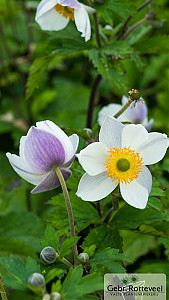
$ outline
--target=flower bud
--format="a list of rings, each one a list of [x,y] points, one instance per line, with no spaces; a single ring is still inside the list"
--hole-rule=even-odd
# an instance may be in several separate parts
[[[45,279],[43,275],[39,273],[33,273],[28,279],[28,285],[29,285],[35,288],[39,288],[43,286],[45,283]]]
[[[42,299],[43,300],[50,300],[51,298],[49,294],[45,294]]]
[[[51,295],[51,300],[61,300],[61,296],[60,293],[56,292],[53,292]]]
[[[78,256],[81,261],[84,262],[88,261],[89,259],[89,257],[87,253],[80,253]]]
[[[128,92],[130,99],[134,101],[135,100],[139,100],[140,99],[140,95],[139,91],[135,89],[132,89]]]
[[[43,263],[47,264],[51,264],[55,262],[57,255],[56,251],[51,247],[49,246],[47,247],[46,247],[41,251],[40,256],[41,259]]]

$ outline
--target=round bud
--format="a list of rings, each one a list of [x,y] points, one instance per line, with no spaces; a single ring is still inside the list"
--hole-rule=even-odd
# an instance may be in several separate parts
[[[135,89],[131,89],[128,93],[130,97],[130,99],[134,101],[135,100],[139,100],[140,99],[140,95],[139,91]]]
[[[61,300],[61,296],[60,293],[56,292],[53,292],[51,295],[51,300]]]
[[[89,259],[89,257],[87,253],[80,253],[78,256],[81,261],[84,262],[88,261]]]
[[[45,247],[42,251],[41,250],[40,257],[43,263],[47,264],[51,264],[55,262],[57,255],[56,251],[51,247],[47,246],[49,247]]]
[[[42,299],[43,300],[50,300],[51,298],[49,294],[45,294]]]
[[[30,285],[35,288],[39,288],[43,286],[44,286],[45,282],[45,279],[43,275],[39,273],[33,273],[28,279],[28,285]]]

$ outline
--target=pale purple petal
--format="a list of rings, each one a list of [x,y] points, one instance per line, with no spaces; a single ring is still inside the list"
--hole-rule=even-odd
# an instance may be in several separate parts
[[[126,117],[130,120],[131,123],[138,124],[142,123],[147,116],[147,106],[143,99],[144,98],[139,98],[142,99],[136,102],[131,103],[131,105],[126,109],[125,113]],[[122,100],[123,106],[128,100],[128,98],[124,96],[123,95]]]
[[[122,131],[124,127],[124,125],[116,119],[112,117],[108,116],[107,116],[100,130],[99,137],[99,141],[106,145],[108,148],[108,149],[112,148],[117,147],[121,148],[121,141]]]
[[[64,149],[65,153],[65,159],[64,163],[66,163],[73,158],[71,157],[73,156],[75,151],[74,150],[73,144],[69,137],[67,136],[63,130],[59,128],[56,124],[51,121],[47,120],[48,121],[41,121],[36,123],[37,128],[50,133],[54,135],[57,139],[58,138],[62,145]]]
[[[69,136],[69,140],[71,141],[73,148],[73,154],[71,158],[67,161],[64,163],[63,167],[65,168],[70,167],[70,166],[74,160],[75,159],[75,155],[77,152],[79,142],[79,138],[77,134],[72,134],[74,135]]]
[[[7,158],[8,158],[11,165],[17,174],[30,183],[36,185],[40,183],[43,179],[45,175],[46,174],[38,174],[38,171],[36,174],[35,172],[22,158],[14,154],[8,153],[6,153]]]
[[[154,121],[154,119],[150,119],[150,121],[145,125],[144,125],[147,131],[149,132],[151,129],[153,125]]]
[[[38,171],[41,172],[47,172],[51,170],[54,166],[59,166],[63,164],[65,159],[65,152],[63,147],[61,143],[58,138],[57,138],[52,134],[48,132],[32,127],[29,131],[26,139],[25,146],[25,157],[27,162],[33,169]]]
[[[58,3],[63,6],[68,6],[75,9],[79,9],[82,8],[82,4],[75,0],[58,0]]]
[[[60,184],[59,180],[55,172],[52,170],[35,188],[30,192],[34,194],[37,193],[39,193],[51,190],[56,188],[61,185]],[[60,169],[64,178],[65,181],[70,177],[72,173],[70,172],[72,171],[64,169]]]

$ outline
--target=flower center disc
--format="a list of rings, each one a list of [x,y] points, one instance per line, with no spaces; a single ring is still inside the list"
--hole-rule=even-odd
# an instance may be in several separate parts
[[[72,8],[68,6],[63,6],[59,4],[56,4],[55,6],[55,10],[64,17],[67,18],[68,18],[73,21],[74,21],[74,8]]]
[[[129,147],[120,148],[114,147],[115,148],[108,150],[109,156],[106,160],[105,166],[106,166],[108,175],[117,184],[121,182],[126,184],[131,182],[136,178],[138,177],[140,172],[142,171],[142,167],[143,163],[139,153],[137,153]]]

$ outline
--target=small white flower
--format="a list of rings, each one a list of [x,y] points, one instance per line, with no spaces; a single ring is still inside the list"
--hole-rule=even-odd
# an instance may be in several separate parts
[[[46,30],[55,31],[61,30],[66,27],[69,21],[70,20],[75,21],[76,27],[77,27],[78,31],[82,33],[81,37],[85,37],[85,41],[89,41],[91,34],[91,28],[88,13],[92,13],[96,11],[92,8],[85,5],[84,5],[76,0],[42,0],[38,6],[35,18],[35,20],[40,26],[42,30]]]
[[[109,195],[116,187],[119,183],[122,197],[130,205],[140,209],[144,209],[147,203],[149,194],[152,186],[152,177],[150,171],[145,165],[150,165],[159,162],[164,156],[169,145],[169,141],[166,135],[157,132],[149,133],[147,131],[141,124],[135,125],[133,124],[125,126],[113,117],[107,116],[101,128],[99,135],[99,142],[96,142],[89,145],[77,155],[80,163],[86,172],[81,179],[78,188],[77,195],[87,201],[97,201]]]
[[[147,117],[148,113],[148,109],[146,103],[145,103],[143,98],[140,98],[140,100],[133,104],[133,102],[126,110],[126,111],[119,116],[118,119],[121,122],[128,122],[136,124],[142,124],[149,132],[151,129],[154,121],[152,118],[149,122]],[[127,96],[123,96],[121,100],[122,104],[123,105],[117,104],[110,104],[106,106],[103,107],[100,111],[98,115],[98,122],[100,126],[102,125],[107,115],[112,116],[113,116],[125,105],[128,100]]]

